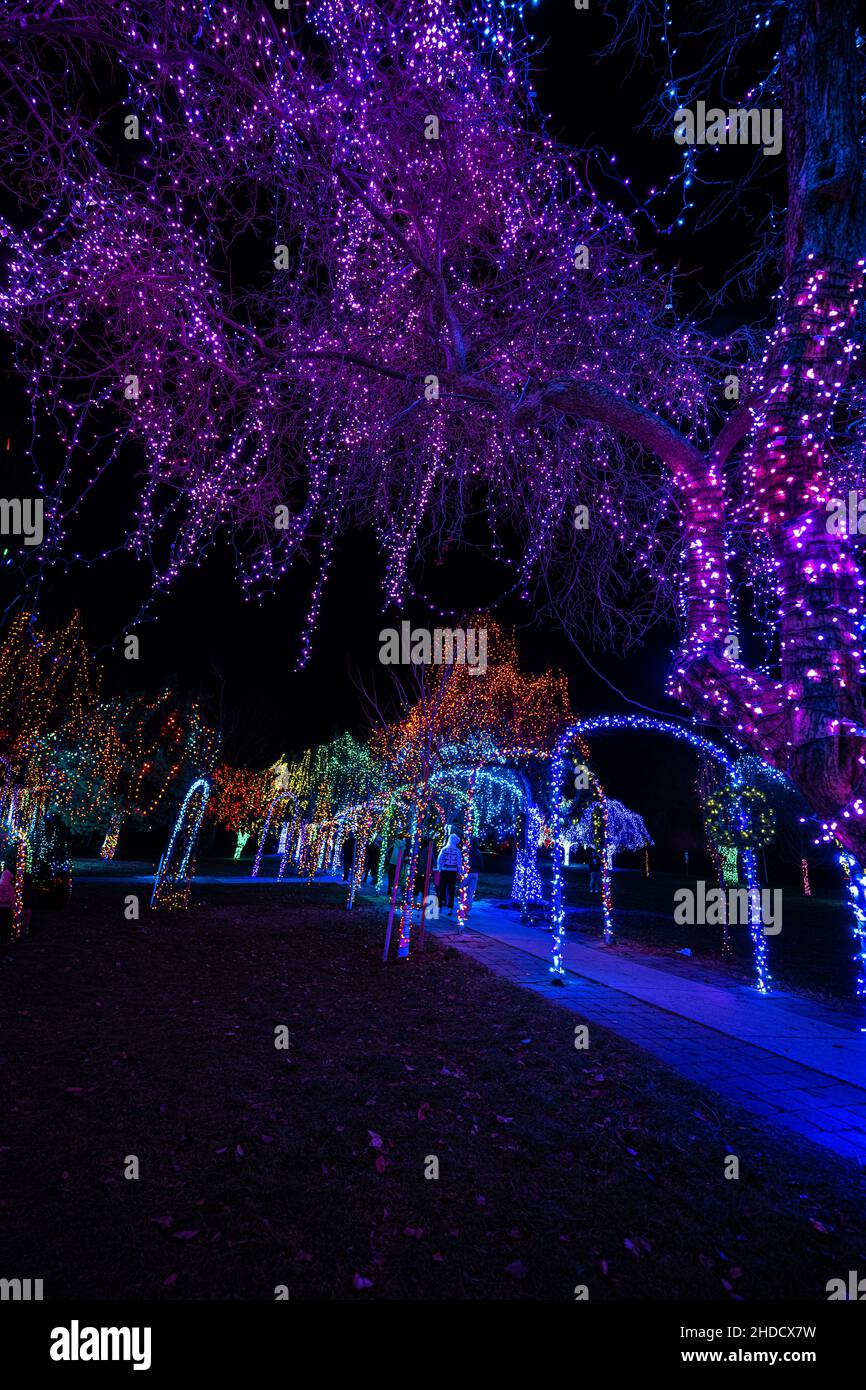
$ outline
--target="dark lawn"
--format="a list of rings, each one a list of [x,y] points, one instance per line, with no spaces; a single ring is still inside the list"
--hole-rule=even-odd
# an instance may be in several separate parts
[[[825,1298],[826,1280],[866,1266],[866,1175],[783,1132],[764,1131],[729,1105],[686,1084],[635,1048],[593,1027],[589,1053],[574,1050],[574,1017],[434,943],[424,954],[388,968],[381,964],[382,915],[366,908],[347,916],[331,887],[203,886],[190,913],[123,920],[123,896],[138,889],[116,880],[78,880],[73,908],[35,922],[32,937],[2,950],[2,1142],[0,1156],[0,1233],[5,1277],[44,1278],[46,1297],[273,1300],[275,1285],[287,1284],[292,1298],[572,1299],[575,1284],[586,1283],[592,1298]],[[741,1180],[723,1179],[724,1156],[740,1156]],[[291,1028],[289,1055],[274,1048],[274,1027]],[[426,1156],[438,1156],[440,1179],[424,1179]],[[122,1176],[128,1154],[141,1163],[138,1181]]]
[[[693,962],[712,966],[714,979],[723,974],[752,983],[752,946],[748,926],[729,928],[729,950],[725,950],[721,926],[677,925],[674,921],[674,893],[681,888],[696,890],[696,880],[682,874],[653,872],[647,879],[641,871],[617,868],[612,875],[613,916],[619,944],[626,952],[655,954],[678,967],[677,951],[691,950]],[[768,956],[773,977],[779,985],[851,1009],[862,1009],[855,999],[856,970],[850,913],[840,876],[838,897],[804,896],[800,885],[791,883],[769,885],[781,889],[781,931],[768,938]],[[565,873],[566,929],[578,939],[600,937],[602,922],[598,896],[589,894],[587,870],[570,868]],[[491,872],[480,878],[479,894],[498,901],[510,894],[510,873]],[[541,870],[546,893],[549,889],[550,865],[542,861]],[[705,880],[707,893],[718,884],[713,880]]]

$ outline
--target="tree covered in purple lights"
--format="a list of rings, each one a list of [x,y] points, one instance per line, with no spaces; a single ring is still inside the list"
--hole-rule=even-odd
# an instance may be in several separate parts
[[[133,520],[105,545],[128,544],[164,589],[222,535],[230,536],[247,592],[267,591],[297,558],[319,560],[302,646],[309,650],[337,537],[349,527],[372,523],[383,549],[386,599],[398,607],[410,594],[419,559],[483,525],[515,591],[559,618],[571,635],[628,649],[659,618],[677,622],[683,637],[670,692],[786,773],[852,850],[866,854],[856,803],[866,788],[860,642],[862,582],[850,538],[826,528],[827,502],[859,478],[863,439],[858,310],[865,241],[855,0],[683,6],[710,56],[675,95],[715,98],[710,79],[746,56],[758,12],[778,30],[778,45],[751,95],[784,110],[788,192],[780,239],[762,243],[777,272],[776,325],[720,339],[677,312],[677,290],[653,264],[593,154],[558,147],[536,113],[520,9],[483,0],[288,0],[285,10],[248,0],[76,0],[38,5],[6,0],[0,20],[3,275],[0,314],[33,403],[33,465],[44,486],[48,532],[34,569],[79,552],[75,526],[86,506],[105,506],[114,473],[140,478]],[[745,663],[736,622],[740,599],[769,594],[774,637],[760,661]],[[608,7],[672,49],[668,4]],[[743,384],[739,406],[725,401],[724,383],[733,373]]]

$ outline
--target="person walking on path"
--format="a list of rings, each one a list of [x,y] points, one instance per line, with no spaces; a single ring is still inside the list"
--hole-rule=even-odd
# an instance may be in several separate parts
[[[343,880],[347,880],[352,870],[355,850],[355,839],[354,834],[350,832],[343,842],[342,849],[342,856]]]
[[[437,889],[440,911],[447,904],[448,913],[453,914],[455,888],[462,865],[462,856],[459,839],[457,833],[452,833],[447,843],[439,853],[437,864],[439,872],[439,882]]]

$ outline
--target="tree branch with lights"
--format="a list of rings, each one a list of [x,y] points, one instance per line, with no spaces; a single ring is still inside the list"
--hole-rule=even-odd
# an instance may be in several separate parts
[[[664,620],[683,634],[670,689],[694,715],[723,729],[789,775],[830,833],[862,858],[865,718],[861,680],[862,584],[855,539],[828,530],[825,507],[862,462],[866,400],[856,372],[866,229],[858,127],[861,72],[854,0],[795,0],[779,16],[779,52],[761,92],[784,107],[788,188],[775,327],[715,337],[676,311],[676,287],[642,251],[636,221],[603,192],[592,155],[556,145],[535,114],[529,55],[517,12],[454,0],[313,0],[274,14],[258,6],[73,0],[44,16],[13,0],[0,18],[0,69],[4,75],[0,183],[6,194],[0,315],[33,404],[35,469],[46,497],[47,551],[21,563],[72,562],[80,514],[103,499],[108,476],[146,464],[134,514],[115,540],[149,563],[158,592],[229,533],[248,595],[270,590],[291,565],[319,556],[301,648],[309,653],[337,536],[370,523],[385,557],[385,601],[398,606],[411,596],[418,562],[455,544],[482,515],[512,591],[556,613],[570,633],[626,650]],[[775,641],[765,662],[743,659],[732,573],[740,561],[771,600]],[[749,42],[746,6],[689,6],[722,53],[720,7],[739,54]],[[725,417],[721,384],[730,372],[747,379],[746,403]],[[668,6],[624,6],[636,24],[669,30]],[[51,429],[61,449],[56,469],[38,443]],[[584,506],[592,523],[576,532],[573,517]],[[707,83],[712,53],[691,75]]]

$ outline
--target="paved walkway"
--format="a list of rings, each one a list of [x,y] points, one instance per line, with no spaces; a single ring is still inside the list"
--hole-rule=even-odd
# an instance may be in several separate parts
[[[688,1078],[762,1118],[777,1123],[858,1162],[866,1164],[866,1034],[859,1032],[859,1022],[781,990],[766,998],[737,983],[707,983],[672,970],[627,959],[616,948],[565,941],[566,986],[555,985],[549,972],[550,933],[520,923],[516,912],[476,900],[469,929],[460,935],[448,917],[428,926],[432,934],[482,961],[489,969],[539,993],[588,1022],[597,1022],[631,1041]]]

